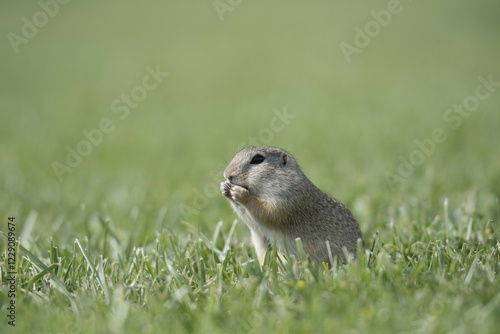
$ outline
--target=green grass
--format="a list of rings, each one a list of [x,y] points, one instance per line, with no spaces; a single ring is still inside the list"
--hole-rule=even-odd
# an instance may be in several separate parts
[[[81,333],[233,332],[444,333],[494,333],[500,326],[500,169],[500,88],[491,93],[455,130],[443,117],[447,109],[474,94],[481,75],[500,82],[497,1],[450,1],[435,3],[401,1],[404,9],[348,64],[338,46],[342,42],[353,43],[355,25],[361,27],[372,19],[369,11],[387,9],[387,0],[359,4],[276,1],[263,3],[244,1],[220,21],[211,2],[147,3],[73,1],[64,6],[16,55],[6,36],[10,32],[20,33],[23,15],[30,18],[41,9],[37,3],[2,2],[0,62],[0,265],[2,284],[0,294],[0,332]],[[358,261],[328,269],[305,261],[282,264],[271,256],[263,269],[257,264],[249,232],[217,190],[222,171],[241,145],[254,136],[259,143],[280,146],[294,154],[307,176],[322,189],[344,202],[358,219],[367,245],[374,246],[372,257],[361,255]],[[74,149],[85,138],[81,131],[97,128],[104,117],[112,120],[115,127],[60,183],[51,165],[55,161],[64,163],[67,145]],[[111,108],[113,101],[142,84],[147,68],[157,66],[170,74],[123,120]],[[406,177],[390,187],[386,173],[397,173],[400,156],[406,159],[418,148],[414,141],[430,139],[435,128],[441,128],[447,137]],[[16,328],[7,324],[8,288],[7,217],[16,217],[17,269]],[[265,136],[277,109],[294,115],[284,127]]]

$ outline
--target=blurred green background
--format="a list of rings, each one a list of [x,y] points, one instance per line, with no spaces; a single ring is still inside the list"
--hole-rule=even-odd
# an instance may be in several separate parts
[[[359,221],[368,245],[372,242],[374,233],[379,230],[382,244],[392,232],[387,229],[399,213],[408,237],[418,224],[435,222],[447,197],[453,211],[481,212],[481,224],[498,217],[498,198],[500,194],[500,86],[456,129],[442,119],[446,111],[475,93],[479,75],[500,82],[499,54],[500,2],[492,0],[470,1],[400,1],[400,12],[348,63],[340,48],[342,42],[354,45],[355,29],[375,20],[369,11],[387,10],[389,1],[251,1],[215,2],[224,13],[218,13],[213,1],[72,1],[59,7],[44,23],[39,1],[1,1],[0,8],[0,209],[3,229],[9,216],[17,217],[17,234],[24,246],[44,259],[51,240],[68,252],[74,248],[74,238],[85,239],[90,251],[106,247],[106,233],[94,218],[100,216],[111,221],[121,247],[152,245],[158,231],[167,231],[182,240],[195,230],[211,237],[220,219],[226,232],[236,216],[217,190],[222,171],[245,140],[262,135],[258,143],[283,147],[295,155],[306,175],[318,186],[347,204]],[[82,131],[96,129],[104,118],[111,119],[115,127],[60,183],[53,169],[54,160],[64,165],[68,146],[73,149],[85,138]],[[442,128],[447,137],[409,176],[390,187],[385,175],[397,172],[400,157],[407,159],[417,148],[415,141],[429,139],[435,128]],[[123,120],[112,109],[113,102],[140,86],[151,67],[170,74]],[[14,48],[11,41],[34,16],[44,24],[33,37]],[[276,110],[293,115],[286,126],[266,138]],[[22,325],[28,329],[44,316],[26,306],[19,309]],[[251,249],[248,228],[239,223],[233,239]],[[162,295],[155,303],[161,318],[163,301],[169,298]],[[50,319],[68,307],[63,300]],[[396,292],[392,306],[399,304]],[[96,302],[87,296],[88,305]],[[84,286],[74,288],[80,294]]]
[[[363,230],[371,231],[388,216],[385,207],[404,194],[427,198],[438,206],[443,198],[477,188],[500,194],[500,136],[499,91],[494,91],[456,131],[443,121],[444,111],[474,93],[480,75],[500,81],[498,32],[500,4],[496,1],[439,1],[401,1],[401,12],[348,63],[339,46],[342,41],[354,45],[355,28],[374,20],[369,11],[387,9],[388,1],[360,2],[244,1],[219,16],[213,2],[176,1],[72,1],[59,7],[56,14],[15,52],[8,33],[22,34],[25,16],[30,22],[41,8],[37,2],[1,2],[0,105],[1,212],[22,218],[32,211],[38,212],[40,235],[54,233],[54,220],[70,216],[83,205],[91,211],[105,209],[118,214],[117,224],[126,227],[129,221],[125,216],[134,208],[153,214],[162,208],[168,212],[155,228],[178,228],[181,234],[182,204],[193,207],[193,201],[206,185],[214,183],[209,173],[222,170],[243,142],[269,125],[275,108],[295,116],[284,129],[262,144],[281,146],[295,155],[307,175],[320,187],[349,204],[356,212],[356,201],[380,199],[381,208],[361,217]],[[59,183],[51,165],[55,160],[64,164],[67,146],[74,148],[84,138],[82,131],[97,128],[103,117],[112,119],[116,127],[80,164]],[[416,148],[414,140],[429,138],[434,128],[442,127],[448,136],[411,176],[390,189],[384,173],[397,171],[399,155],[406,157]],[[111,109],[112,102],[142,83],[147,67],[157,67],[170,75],[121,121]],[[188,219],[209,231],[217,219],[233,217],[223,196],[209,196],[209,203]],[[66,227],[75,234],[79,227]]]

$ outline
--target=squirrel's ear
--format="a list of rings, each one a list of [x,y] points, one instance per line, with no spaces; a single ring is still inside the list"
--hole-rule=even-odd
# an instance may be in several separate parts
[[[287,164],[287,160],[288,158],[287,154],[283,154],[281,158],[282,165],[286,165]]]

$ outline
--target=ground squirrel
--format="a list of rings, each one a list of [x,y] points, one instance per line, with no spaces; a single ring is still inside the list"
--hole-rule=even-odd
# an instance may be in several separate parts
[[[320,190],[305,176],[294,158],[285,150],[275,147],[262,146],[246,148],[237,153],[224,172],[225,182],[221,182],[221,191],[230,201],[233,208],[239,216],[250,227],[252,239],[260,264],[263,264],[267,249],[275,242],[278,253],[283,254],[287,251],[296,256],[298,252],[295,239],[300,238],[307,254],[313,261],[330,263],[330,256],[338,257],[341,262],[345,260],[345,251],[355,256],[358,240],[362,243],[362,237],[359,225],[349,210],[341,203]]]

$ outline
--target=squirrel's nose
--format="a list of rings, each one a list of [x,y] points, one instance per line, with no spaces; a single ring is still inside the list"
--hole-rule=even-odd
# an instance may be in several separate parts
[[[227,170],[223,173],[224,178],[228,180],[230,182],[232,182],[233,178],[234,178],[232,174],[228,173]]]
[[[223,174],[224,178],[226,178],[231,183],[234,178],[234,168],[232,166],[228,166],[225,170]]]

